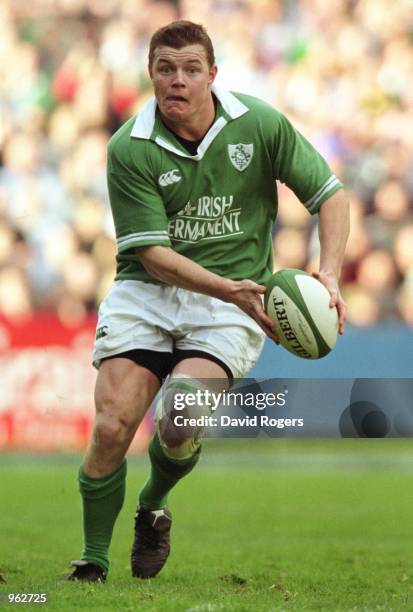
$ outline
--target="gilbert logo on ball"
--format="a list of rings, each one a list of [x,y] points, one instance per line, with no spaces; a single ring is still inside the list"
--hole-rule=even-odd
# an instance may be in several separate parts
[[[296,356],[308,359],[319,359],[328,354],[336,344],[338,328],[338,317],[336,308],[329,308],[330,295],[324,285],[306,272],[296,269],[283,269],[273,275],[267,284],[267,289],[264,300],[266,312],[274,322],[274,329],[283,347]]]

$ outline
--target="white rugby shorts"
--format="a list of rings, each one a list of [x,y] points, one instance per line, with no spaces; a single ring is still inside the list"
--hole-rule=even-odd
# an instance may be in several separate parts
[[[159,285],[133,280],[119,280],[114,282],[109,292],[100,305],[93,359],[94,366],[98,369],[101,359],[135,349],[142,349],[172,353],[175,347],[181,350],[201,350],[216,357],[228,366],[235,378],[241,378],[255,365],[263,346],[265,335],[255,321],[233,304],[224,302],[215,298],[167,285]]]

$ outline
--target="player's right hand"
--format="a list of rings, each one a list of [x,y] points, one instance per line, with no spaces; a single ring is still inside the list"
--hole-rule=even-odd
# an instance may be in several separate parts
[[[318,271],[320,272],[313,272],[312,276],[321,282],[326,287],[329,292],[331,297],[330,302],[330,308],[337,308],[339,328],[338,330],[340,335],[343,335],[345,330],[346,310],[346,305],[341,295],[336,275],[331,272]]]
[[[279,345],[279,339],[273,329],[274,325],[273,322],[264,310],[262,296],[266,291],[266,287],[258,284],[250,280],[246,279],[241,281],[233,281],[233,286],[227,300],[236,305],[248,315],[255,320],[268,337]]]

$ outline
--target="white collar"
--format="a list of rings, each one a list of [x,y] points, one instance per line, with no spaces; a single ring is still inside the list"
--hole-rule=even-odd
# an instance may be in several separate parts
[[[151,97],[137,115],[130,134],[132,138],[144,139],[150,140],[154,129],[157,103],[155,97]],[[177,148],[171,143],[159,136],[154,137],[155,142],[160,146],[182,157],[188,157],[195,160],[201,159],[212,142],[218,134],[227,123],[227,121],[223,116],[216,120],[207,133],[198,149],[198,154],[194,156],[184,152]],[[236,119],[249,111],[248,107],[238,100],[232,93],[217,85],[212,85],[212,92],[216,95],[224,110],[228,114],[231,119]]]

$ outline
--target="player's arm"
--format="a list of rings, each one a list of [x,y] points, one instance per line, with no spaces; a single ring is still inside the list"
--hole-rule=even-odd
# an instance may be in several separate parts
[[[339,334],[344,333],[344,325],[346,313],[345,304],[341,296],[338,284],[346,245],[349,233],[349,206],[348,201],[343,190],[340,189],[322,203],[318,213],[319,218],[320,260],[319,272],[313,274],[313,276],[322,282],[330,292],[331,296],[330,306],[337,308],[339,319]]]
[[[206,269],[184,256],[165,246],[146,246],[136,249],[138,257],[148,273],[155,278],[167,284],[214,297],[226,302],[230,302],[236,305],[255,320],[267,335],[274,340],[278,340],[272,331],[273,323],[263,309],[261,295],[265,293],[266,287],[247,279],[239,281],[224,278]]]
[[[325,160],[310,143],[291,124],[286,117],[279,113],[275,113],[275,140],[273,144],[274,176],[289,186],[312,215],[319,214],[319,231],[321,251],[319,272],[313,275],[324,284],[331,294],[331,305],[337,308],[339,320],[339,333],[344,333],[345,305],[339,291],[338,282],[349,230],[349,215],[348,204],[340,181],[332,172]]]

